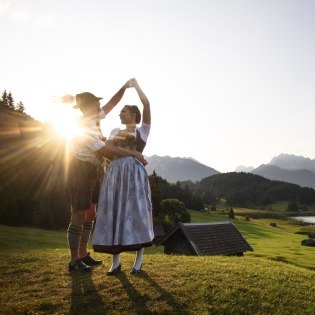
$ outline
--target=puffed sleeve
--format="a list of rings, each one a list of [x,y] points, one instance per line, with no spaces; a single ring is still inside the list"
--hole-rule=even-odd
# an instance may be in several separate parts
[[[109,140],[113,140],[115,136],[119,133],[120,129],[118,128],[116,128],[112,130],[108,139]]]
[[[147,123],[142,123],[142,125],[138,128],[137,129],[140,135],[141,139],[145,142],[147,142],[148,137],[150,132],[151,125],[145,124]]]

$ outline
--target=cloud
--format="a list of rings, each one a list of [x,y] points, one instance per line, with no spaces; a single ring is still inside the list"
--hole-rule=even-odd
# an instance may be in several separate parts
[[[34,21],[35,24],[39,26],[43,26],[49,28],[53,26],[54,24],[54,18],[51,16],[43,15],[39,15],[41,16],[36,17]]]
[[[49,28],[53,26],[54,24],[54,19],[52,16],[44,14],[41,13],[37,14],[36,13],[24,8],[21,4],[21,2],[17,2],[4,0],[0,0],[0,15],[2,15],[6,16],[15,21],[23,23],[32,23],[33,25],[45,27]]]
[[[10,3],[7,1],[0,1],[0,15],[3,14],[4,14],[9,11],[10,7]]]

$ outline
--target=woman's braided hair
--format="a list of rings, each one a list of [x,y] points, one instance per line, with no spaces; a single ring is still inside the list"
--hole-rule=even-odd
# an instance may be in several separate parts
[[[129,111],[136,114],[136,123],[139,124],[141,120],[141,114],[139,108],[135,105],[125,105],[126,109],[127,107]]]

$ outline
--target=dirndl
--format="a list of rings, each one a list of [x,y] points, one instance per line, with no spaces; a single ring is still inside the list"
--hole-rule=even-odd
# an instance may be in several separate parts
[[[148,176],[143,164],[136,159],[128,156],[114,159],[107,170],[105,174],[102,182],[97,210],[96,222],[92,240],[94,251],[115,254],[125,251],[137,250],[143,247],[151,246],[154,238],[151,196]]]

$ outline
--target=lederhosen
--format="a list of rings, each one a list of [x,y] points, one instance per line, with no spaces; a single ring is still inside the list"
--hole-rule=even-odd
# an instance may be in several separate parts
[[[98,202],[100,187],[100,183],[102,178],[104,174],[101,167],[101,160],[99,166],[94,165],[90,162],[80,160],[74,155],[72,155],[68,171],[67,181],[67,185],[70,197],[71,203],[71,207],[72,211],[81,210],[88,210],[92,204]]]

